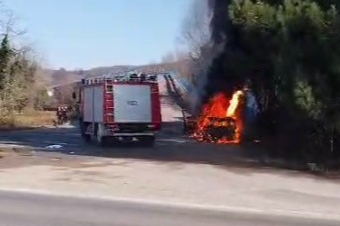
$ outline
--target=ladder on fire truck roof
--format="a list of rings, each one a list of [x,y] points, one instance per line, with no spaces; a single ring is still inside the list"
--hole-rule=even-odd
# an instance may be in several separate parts
[[[99,83],[116,82],[157,82],[157,75],[147,75],[142,73],[140,74],[139,75],[134,73],[135,74],[133,74],[122,76],[104,77],[103,76],[94,78],[90,78],[82,79],[82,84],[85,85],[95,84]]]

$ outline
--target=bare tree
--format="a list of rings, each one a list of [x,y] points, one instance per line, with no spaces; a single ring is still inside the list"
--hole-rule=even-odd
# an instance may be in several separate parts
[[[161,62],[164,63],[171,63],[176,61],[176,57],[174,53],[169,51],[169,52],[162,56],[162,58]]]
[[[176,61],[178,61],[188,59],[190,58],[190,53],[187,51],[185,51],[180,49],[176,49],[175,54]]]
[[[210,42],[210,26],[211,14],[210,10],[208,6],[208,0],[193,0],[192,6],[190,8],[186,18],[184,19],[181,35],[179,39],[182,44],[184,44],[191,54],[192,58],[196,59],[200,57],[202,52],[202,47],[206,45]]]
[[[202,98],[205,94],[205,88],[208,78],[207,76],[209,68],[214,58],[220,53],[223,48],[223,44],[219,45],[213,45],[211,38],[211,34],[210,25],[213,14],[209,5],[210,1],[206,0],[193,0],[191,7],[183,23],[180,39],[181,43],[184,44],[184,48],[190,53],[189,56],[190,61],[185,64],[182,68],[187,67],[185,71],[188,79],[195,88],[191,89],[191,93],[187,94],[193,113],[200,108]]]
[[[19,112],[25,108],[33,108],[37,96],[38,90],[44,90],[43,85],[37,83],[37,77],[38,79],[37,73],[38,65],[35,60],[33,48],[27,44],[24,35],[27,32],[23,29],[18,28],[17,23],[17,19],[12,11],[5,8],[0,0],[0,38],[2,41],[1,50],[3,54],[1,55],[2,59],[0,59],[2,63],[2,72],[4,79],[0,92],[0,116],[9,115],[15,112]],[[4,54],[8,52],[9,54]]]
[[[18,18],[17,18],[12,10],[6,8],[0,0],[0,34],[1,36],[8,35],[11,40],[15,40],[16,39],[21,38],[27,33],[26,29],[20,28],[18,26]]]
[[[184,70],[186,74],[185,76],[191,81],[194,82],[197,76],[202,77],[202,72],[206,73],[205,72],[208,66],[209,67],[212,56],[213,58],[212,45],[210,39],[210,23],[212,16],[212,14],[207,0],[193,0],[192,4],[189,10],[187,15],[184,20],[181,33],[179,38],[182,44],[184,44],[184,48],[188,53],[185,62],[184,66],[181,67],[183,72]],[[187,67],[185,71],[183,67]],[[189,62],[188,57],[190,60]]]
[[[60,104],[73,105],[74,103],[74,101],[72,97],[72,94],[74,90],[74,84],[66,84],[55,88],[54,93],[56,99],[59,105]]]

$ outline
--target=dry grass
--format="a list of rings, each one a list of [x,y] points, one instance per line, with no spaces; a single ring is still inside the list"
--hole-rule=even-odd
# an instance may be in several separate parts
[[[39,111],[26,111],[21,114],[17,114],[6,117],[0,117],[0,128],[1,130],[12,129],[23,129],[40,127],[53,125],[53,121],[55,120],[55,112]]]

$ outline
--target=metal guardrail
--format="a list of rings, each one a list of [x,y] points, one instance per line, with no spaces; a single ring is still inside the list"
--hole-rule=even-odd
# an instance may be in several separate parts
[[[177,72],[173,71],[169,71],[169,73],[168,73],[171,77],[175,84],[177,89],[179,89],[182,95],[185,95],[189,93],[193,90],[193,86],[187,81]]]

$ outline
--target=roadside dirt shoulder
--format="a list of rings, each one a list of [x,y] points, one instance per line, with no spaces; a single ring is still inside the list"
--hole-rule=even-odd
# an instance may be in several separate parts
[[[231,206],[241,208],[252,208],[266,210],[276,209],[282,211],[289,211],[339,215],[340,205],[340,184],[335,182],[318,180],[295,175],[288,175],[284,172],[280,173],[266,172],[255,172],[250,169],[229,169],[218,166],[194,163],[160,162],[132,159],[117,159],[78,157],[59,158],[54,156],[49,159],[45,156],[45,161],[55,162],[49,165],[33,165],[17,168],[2,168],[0,175],[0,189],[14,190],[19,189],[44,191],[72,195],[82,194],[91,196],[154,200],[161,200],[165,202],[175,202],[221,206]],[[42,160],[37,157],[33,162]]]

